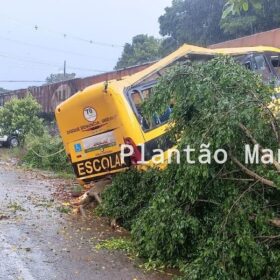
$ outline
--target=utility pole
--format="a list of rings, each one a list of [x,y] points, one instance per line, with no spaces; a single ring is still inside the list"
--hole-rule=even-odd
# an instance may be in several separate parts
[[[66,60],[64,60],[64,79],[66,76]]]

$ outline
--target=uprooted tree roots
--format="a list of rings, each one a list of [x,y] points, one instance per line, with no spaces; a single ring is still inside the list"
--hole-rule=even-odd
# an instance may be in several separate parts
[[[101,195],[105,190],[112,182],[112,179],[113,178],[109,177],[96,182],[94,182],[89,185],[90,189],[83,194],[83,195],[79,197],[78,201],[74,204],[79,207],[79,212],[81,213],[82,217],[86,217],[85,210],[86,207],[92,206],[97,202],[98,204],[102,204],[102,200]],[[112,220],[111,221],[111,226],[114,227],[116,226],[116,220],[114,219]]]

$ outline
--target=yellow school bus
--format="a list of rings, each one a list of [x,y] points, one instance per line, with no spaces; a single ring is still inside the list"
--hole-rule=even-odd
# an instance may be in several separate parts
[[[74,169],[76,175],[81,184],[87,184],[98,180],[108,175],[122,171],[132,165],[146,160],[147,166],[153,165],[151,160],[154,155],[153,150],[158,149],[167,151],[174,146],[165,135],[168,128],[168,120],[173,108],[167,108],[164,114],[158,115],[155,107],[154,117],[149,121],[144,118],[141,111],[141,105],[144,99],[149,97],[157,80],[167,68],[177,63],[183,63],[187,60],[196,61],[206,61],[219,54],[231,55],[248,69],[260,73],[266,82],[274,81],[276,86],[279,82],[279,59],[280,49],[265,47],[222,49],[213,50],[189,45],[184,45],[176,51],[148,68],[138,73],[120,80],[114,80],[91,86],[79,92],[58,106],[56,110],[56,118],[66,151]],[[121,147],[124,143],[133,147],[133,154],[123,163],[121,159]]]
[[[157,115],[155,107],[154,116],[152,120],[146,120],[143,116],[141,110],[141,105],[144,99],[149,97],[155,84],[157,79],[166,71],[167,67],[179,62],[182,63],[187,60],[199,60],[203,61],[212,58],[215,52],[212,50],[188,45],[184,45],[176,51],[148,68],[138,73],[120,80],[115,80],[102,83],[91,86],[79,92],[58,106],[56,110],[56,118],[66,151],[74,169],[76,175],[81,184],[87,184],[98,180],[110,174],[113,174],[127,168],[131,165],[143,160],[151,163],[154,149],[161,149],[165,151],[174,145],[167,139],[163,139],[166,132],[169,118],[172,108],[167,108],[166,112],[161,116]],[[122,143],[133,147],[133,154],[123,163],[120,155]]]

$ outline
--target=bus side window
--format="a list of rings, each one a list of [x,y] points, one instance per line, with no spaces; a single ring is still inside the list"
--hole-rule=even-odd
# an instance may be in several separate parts
[[[152,88],[148,88],[150,89],[146,89],[142,91],[142,94],[144,99],[149,99],[149,98],[152,94]]]
[[[161,115],[159,115],[156,111],[153,115],[152,119],[150,121],[149,119],[150,128],[154,128],[158,126],[159,125],[166,123],[170,118],[172,112],[172,108],[170,107],[168,107],[165,112]],[[152,94],[153,93],[152,88],[150,88],[143,91],[142,90],[142,94],[144,98],[144,99],[148,99]]]
[[[239,63],[245,67],[247,69],[251,71],[253,70],[252,63],[252,55],[242,55],[234,57],[235,61]]]
[[[159,115],[156,110],[153,112],[152,116],[148,119],[144,118],[142,108],[143,101],[150,98],[153,93],[152,88],[149,88],[142,91],[135,90],[131,93],[130,98],[136,110],[136,114],[138,118],[139,123],[140,123],[143,130],[148,130],[153,129],[167,122],[170,118],[172,111],[172,105],[169,107],[167,109],[162,115]]]
[[[148,128],[149,130],[149,126],[146,120],[143,116],[141,108],[142,102],[143,104],[143,99],[141,93],[137,91],[135,91],[131,94],[131,98],[134,104],[137,111],[138,118],[141,125],[143,129],[147,130]]]
[[[242,65],[244,65],[246,69],[251,70],[252,70],[252,66],[251,61],[247,61]]]
[[[274,56],[275,55],[271,56],[271,63],[275,70],[277,75],[278,75],[279,78],[280,76],[280,55],[276,55]]]
[[[253,71],[254,71],[262,75],[263,79],[265,82],[269,82],[272,78],[272,74],[268,64],[266,60],[265,59],[264,55],[255,55],[254,58],[253,67]]]
[[[142,97],[140,93],[141,92],[135,91],[131,94],[131,98],[137,110],[140,109],[142,102],[143,102]]]

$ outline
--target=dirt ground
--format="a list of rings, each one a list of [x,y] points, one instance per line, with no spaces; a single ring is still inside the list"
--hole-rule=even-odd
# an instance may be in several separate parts
[[[68,196],[67,190],[74,181],[57,178],[51,174],[37,171],[27,171],[16,167],[13,161],[1,158],[2,149],[0,149],[0,280],[50,280],[54,279],[65,280],[75,279],[80,280],[113,280],[137,280],[160,280],[171,279],[170,275],[155,272],[148,273],[140,269],[137,261],[133,260],[123,252],[119,251],[98,250],[94,247],[102,240],[112,237],[127,235],[126,231],[119,229],[114,231],[108,224],[106,219],[100,218],[89,213],[88,219],[84,220],[76,213],[65,213],[68,208],[67,202]]]

